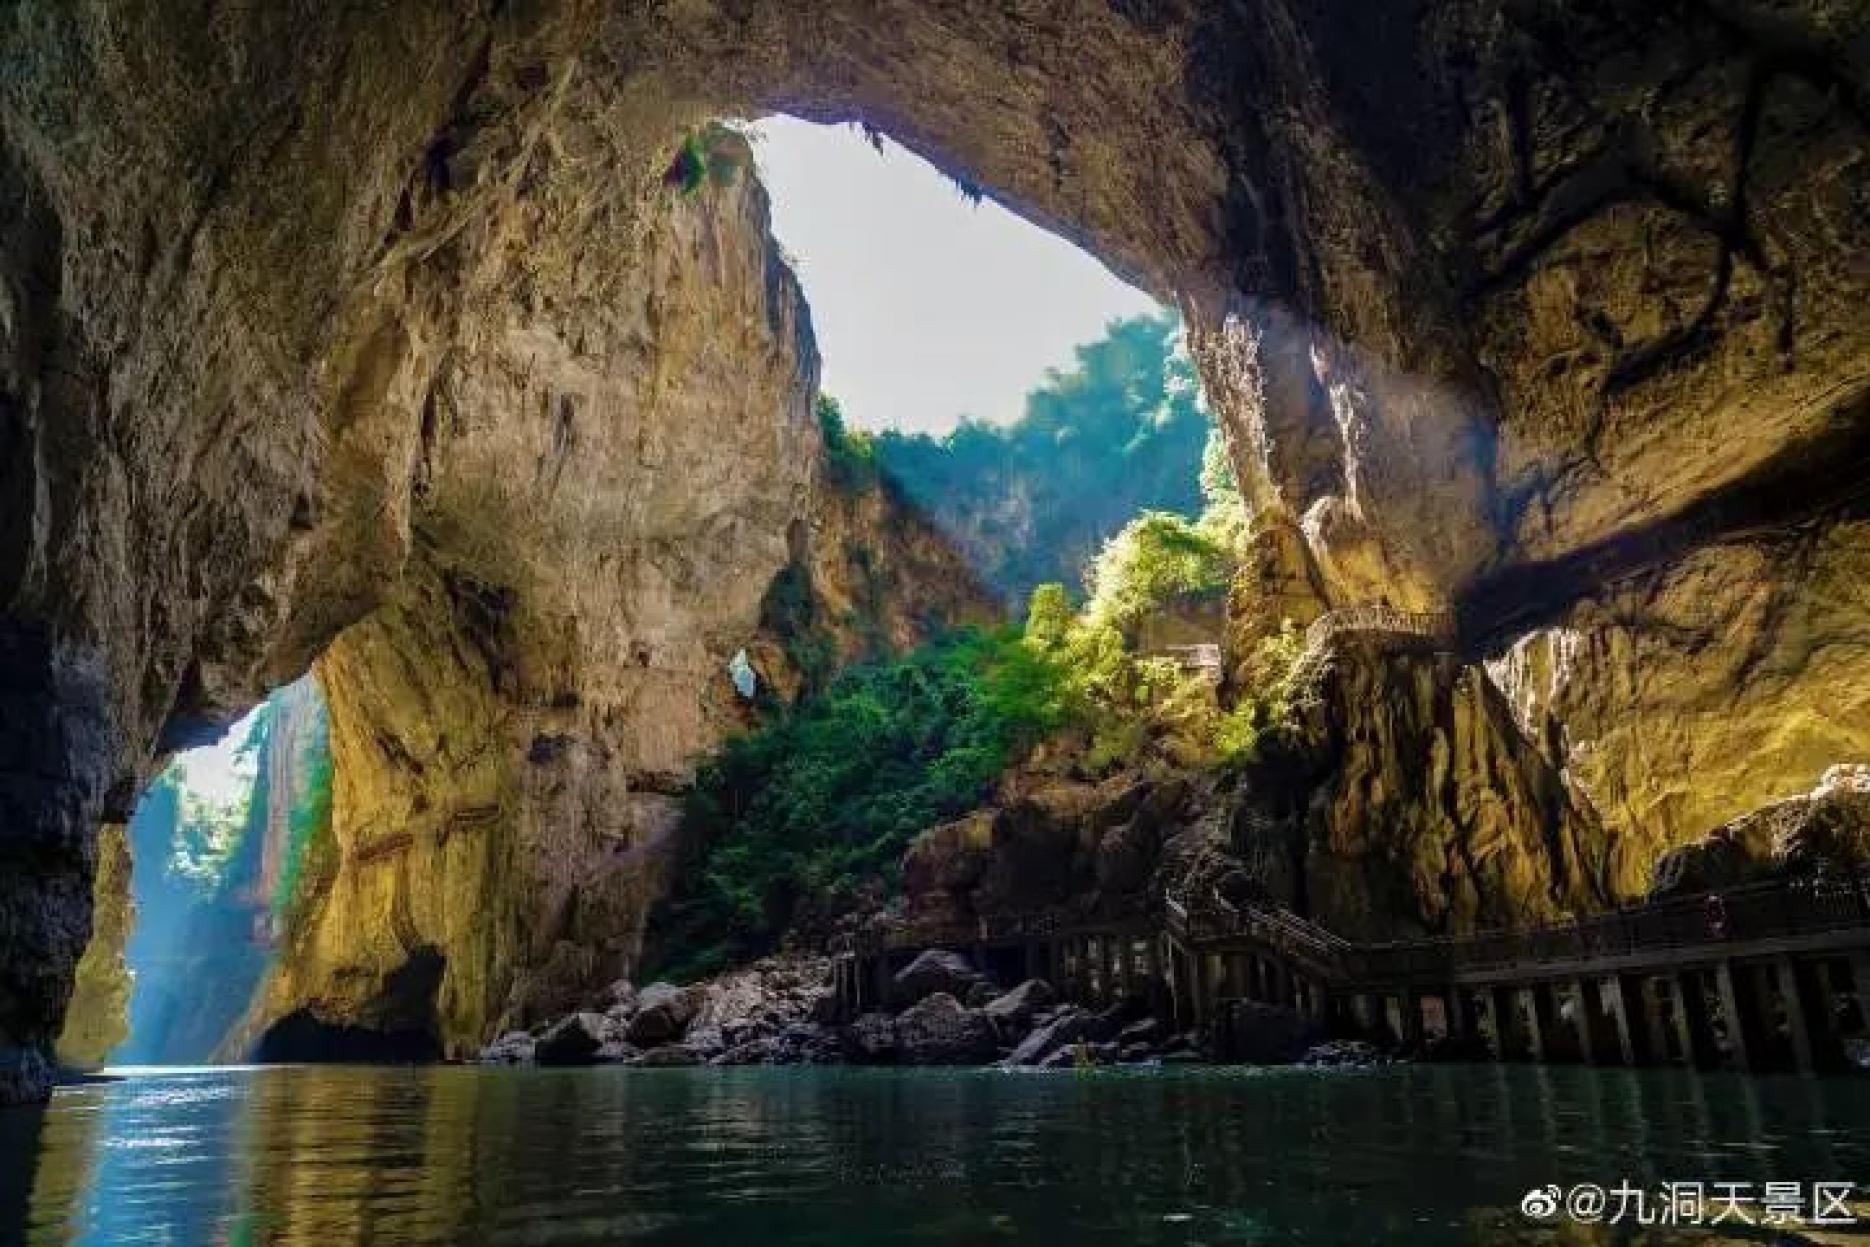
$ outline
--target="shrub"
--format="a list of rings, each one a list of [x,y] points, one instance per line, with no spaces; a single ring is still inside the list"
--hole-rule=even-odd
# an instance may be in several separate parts
[[[1230,552],[1201,529],[1178,515],[1151,511],[1136,517],[1095,558],[1089,576],[1090,597],[1086,614],[1092,622],[1127,631],[1175,598],[1214,596],[1225,591],[1233,568]]]
[[[1061,725],[1060,674],[1055,664],[1005,630],[959,632],[904,656],[848,670],[824,692],[728,744],[699,774],[684,811],[684,842],[693,847],[677,891],[652,920],[650,964],[663,973],[698,974],[770,951],[787,927],[845,911],[859,895],[893,880],[903,852],[917,832],[980,805],[1016,756]]]
[[[866,431],[849,429],[840,404],[833,396],[822,394],[817,398],[816,411],[822,435],[828,473],[834,481],[852,490],[865,490],[875,485],[880,476],[875,439]]]

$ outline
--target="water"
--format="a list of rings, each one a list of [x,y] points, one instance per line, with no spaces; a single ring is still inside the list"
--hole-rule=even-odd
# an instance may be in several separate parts
[[[1502,1243],[1529,1237],[1518,1197],[1534,1184],[1698,1179],[1750,1181],[1870,1180],[1870,1083],[1569,1068],[1440,1066],[1364,1071],[1198,1069],[1037,1074],[843,1069],[568,1070],[326,1067],[145,1071],[117,1082],[62,1088],[46,1110],[0,1110],[0,1242],[59,1243],[352,1243],[933,1244],[1241,1244]]]

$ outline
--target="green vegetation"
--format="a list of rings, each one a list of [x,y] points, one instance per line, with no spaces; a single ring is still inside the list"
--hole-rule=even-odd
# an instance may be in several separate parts
[[[741,174],[751,159],[744,136],[721,123],[711,123],[686,135],[664,176],[664,182],[685,198],[694,198],[709,184],[720,186],[731,185]]]
[[[1225,593],[1232,573],[1232,552],[1198,525],[1170,513],[1150,511],[1130,522],[1098,554],[1090,567],[1087,614],[1091,620],[1128,631],[1175,599],[1193,600],[1217,598]]]
[[[899,658],[851,669],[825,692],[729,744],[699,775],[686,809],[686,836],[698,854],[684,875],[688,882],[657,917],[661,948],[681,951],[683,959],[656,972],[697,976],[770,950],[785,928],[848,911],[861,892],[890,877],[914,834],[977,806],[1015,758],[1063,723],[1059,674],[1043,654],[1022,642],[1016,630],[966,630]]]
[[[835,399],[822,398],[817,410],[831,476],[850,487],[899,486],[946,526],[1001,591],[1029,597],[1024,628],[957,633],[911,653],[833,675],[830,651],[793,652],[809,692],[797,706],[764,703],[769,718],[702,769],[685,810],[685,860],[674,892],[653,917],[643,973],[696,978],[771,951],[786,933],[822,936],[833,919],[884,895],[915,835],[984,804],[1011,768],[1022,763],[1096,780],[1116,771],[1239,767],[1261,757],[1287,717],[1301,634],[1289,624],[1247,657],[1256,686],[1224,699],[1215,674],[1176,645],[1220,643],[1223,604],[1245,551],[1249,517],[1222,446],[1196,401],[1192,370],[1176,350],[1176,323],[1165,315],[1125,322],[1079,353],[1079,367],[1029,396],[1026,418],[1006,430],[968,422],[945,439],[852,431]],[[773,581],[761,623],[784,637],[813,637],[809,570],[795,565]],[[1085,569],[1083,606],[1064,582]]]
[[[1210,422],[1201,406],[1192,363],[1182,350],[1178,320],[1167,312],[1113,323],[1102,339],[1078,348],[1073,370],[1052,373],[1027,398],[1023,417],[1005,428],[969,419],[943,438],[886,431],[874,437],[875,456],[884,471],[955,540],[981,575],[1011,603],[1023,603],[1036,585],[1050,581],[1074,586],[1098,548],[1141,511],[1155,510],[1192,515],[1202,503],[1196,484]]]
[[[846,488],[860,492],[875,486],[880,479],[876,438],[869,432],[848,428],[839,400],[822,393],[817,399],[816,412],[824,442],[826,461],[831,478]]]
[[[285,913],[299,894],[301,879],[319,877],[324,858],[336,850],[331,833],[333,764],[330,750],[327,718],[322,712],[302,749],[296,770],[298,779],[288,813],[286,837],[282,851],[281,868],[269,901],[273,914]]]
[[[769,952],[788,930],[821,934],[831,918],[883,893],[915,834],[983,804],[1006,772],[1043,740],[1071,771],[1094,779],[1120,768],[1211,768],[1243,764],[1257,757],[1286,715],[1301,633],[1290,625],[1262,645],[1251,666],[1266,682],[1224,707],[1212,678],[1169,657],[1140,652],[1126,627],[1226,587],[1233,568],[1232,546],[1221,544],[1213,507],[1197,522],[1153,514],[1139,517],[1098,557],[1091,604],[1077,611],[1063,585],[1046,583],[1034,589],[1024,629],[960,632],[903,656],[852,669],[794,708],[777,707],[765,725],[729,743],[699,775],[685,812],[684,843],[691,847],[676,892],[654,917],[645,973],[696,978]]]

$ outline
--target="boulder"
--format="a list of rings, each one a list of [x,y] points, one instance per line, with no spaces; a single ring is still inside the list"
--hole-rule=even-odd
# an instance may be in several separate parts
[[[898,1039],[895,1021],[887,1015],[879,1013],[868,1013],[860,1016],[844,1028],[842,1035],[844,1052],[847,1059],[855,1063],[878,1064],[893,1062],[898,1056]]]
[[[569,1015],[551,1026],[534,1044],[534,1060],[541,1065],[580,1065],[592,1063],[606,1039],[604,1014],[581,1012]]]
[[[1033,1025],[1036,1012],[1053,1002],[1054,992],[1049,983],[1039,979],[1029,979],[1014,988],[995,997],[982,1007],[982,1011],[999,1027],[1002,1034],[1023,1033]]]
[[[593,1063],[604,1064],[629,1063],[640,1054],[640,1050],[622,1039],[611,1039],[602,1044],[592,1056]]]
[[[993,1025],[979,1010],[969,1010],[948,992],[937,992],[924,998],[896,1018],[895,1025],[901,1059],[910,1064],[929,1065],[968,1064],[992,1059],[997,1049],[997,1036]]]
[[[648,1067],[692,1066],[704,1063],[701,1054],[684,1044],[675,1043],[666,1045],[643,1052],[629,1062],[633,1067]]]
[[[524,1031],[512,1031],[500,1037],[482,1051],[479,1059],[484,1063],[520,1064],[533,1061],[536,1042],[533,1036]]]
[[[992,982],[984,978],[974,982],[969,988],[962,999],[965,1005],[970,1008],[981,1008],[1001,994],[1000,989]]]
[[[937,992],[953,996],[957,1003],[966,997],[970,989],[984,977],[960,954],[940,949],[929,949],[917,956],[910,964],[893,977],[893,996],[901,1006],[912,1005]]]
[[[1152,1046],[1160,1044],[1169,1038],[1170,1028],[1155,1017],[1147,1017],[1124,1026],[1118,1033],[1116,1041],[1125,1046],[1138,1044]]]
[[[630,1020],[627,1035],[628,1041],[642,1047],[650,1047],[680,1039],[707,998],[706,987],[679,987],[659,981],[642,990],[636,998],[636,1011]]]
[[[1008,1065],[1039,1065],[1047,1058],[1086,1037],[1094,1020],[1092,1015],[1074,1006],[1065,1006],[1049,1023],[1035,1029],[1009,1054],[1004,1063]]]

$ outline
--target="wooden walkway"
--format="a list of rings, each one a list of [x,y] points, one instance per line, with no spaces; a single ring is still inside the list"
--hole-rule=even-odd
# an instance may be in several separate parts
[[[1044,977],[1067,998],[1096,1006],[1138,996],[1179,1025],[1206,1029],[1224,1056],[1243,1002],[1286,1006],[1314,1020],[1327,1033],[1507,1059],[1823,1071],[1844,1066],[1846,1040],[1870,1038],[1870,880],[1853,877],[1772,882],[1641,905],[1548,927],[1389,943],[1350,943],[1284,909],[1230,905],[1217,897],[1164,903],[1159,912],[1119,923],[1078,924],[1042,914],[968,928],[905,928],[846,942],[836,953],[836,986],[847,1015],[885,1002],[891,976],[926,948],[960,951],[1002,981]]]

